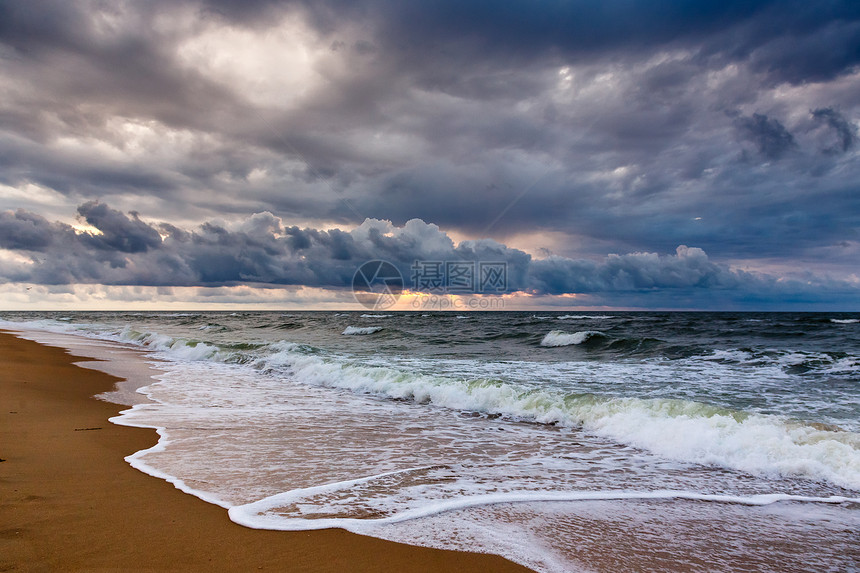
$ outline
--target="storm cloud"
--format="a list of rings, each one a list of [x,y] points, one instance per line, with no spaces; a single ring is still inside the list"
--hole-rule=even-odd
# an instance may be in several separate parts
[[[768,159],[778,159],[797,146],[794,138],[779,121],[760,114],[754,114],[750,117],[737,118],[736,123],[744,138],[753,142],[761,155]]]
[[[414,274],[426,263],[459,264],[504,263],[507,272],[505,285],[491,294],[521,292],[534,296],[584,293],[604,302],[645,302],[650,298],[663,302],[667,293],[677,299],[695,299],[720,293],[720,301],[740,304],[751,295],[762,299],[787,297],[817,300],[816,290],[838,286],[854,296],[860,288],[855,284],[826,281],[788,282],[766,274],[742,272],[711,261],[703,249],[681,245],[672,254],[643,253],[613,254],[600,261],[552,256],[541,259],[491,240],[464,240],[458,244],[436,226],[414,218],[400,228],[387,221],[369,219],[351,231],[285,227],[280,219],[268,212],[258,213],[230,228],[209,221],[189,231],[164,223],[144,223],[136,212],[127,215],[102,204],[87,203],[78,209],[94,230],[85,233],[25,211],[0,213],[0,248],[19,254],[25,261],[3,267],[0,280],[52,285],[69,283],[185,287],[214,287],[250,284],[267,287],[296,285],[348,290],[359,267],[369,260],[385,260],[396,266],[404,278],[406,287],[419,292],[436,292],[421,288]],[[459,294],[484,294],[477,282],[471,290],[458,290]]]
[[[454,237],[495,242],[532,257],[524,287],[557,294],[565,289],[672,288],[668,275],[624,268],[625,253],[654,253],[693,265],[675,250],[680,245],[696,246],[717,267],[832,276],[850,283],[856,272],[860,201],[857,131],[860,107],[860,9],[855,2],[600,2],[453,2],[217,0],[130,2],[0,0],[0,203],[8,248],[51,249],[64,233],[70,258],[99,250],[105,259],[39,271],[43,281],[138,281],[142,284],[231,284],[239,281],[333,285],[349,274],[347,261],[390,257],[391,241],[349,238],[374,219],[405,229],[415,219],[436,225]],[[252,213],[271,213],[282,229],[265,238],[239,229]],[[694,288],[729,289],[729,276],[713,271]],[[101,234],[80,234],[71,225],[101,228]],[[588,279],[562,278],[564,269],[582,271]],[[153,227],[132,211],[162,222]]]
[[[819,123],[827,126],[833,131],[836,137],[836,143],[823,150],[830,153],[847,152],[855,145],[857,139],[857,127],[849,122],[837,111],[831,108],[821,108],[811,112],[812,117]]]

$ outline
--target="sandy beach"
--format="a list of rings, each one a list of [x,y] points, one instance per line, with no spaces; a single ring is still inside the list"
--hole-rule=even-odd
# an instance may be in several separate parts
[[[0,362],[2,366],[0,412],[0,571],[84,570],[89,571],[390,571],[529,571],[497,556],[419,548],[360,536],[342,530],[290,533],[246,529],[229,521],[225,510],[183,493],[167,483],[132,469],[122,457],[155,444],[158,435],[152,430],[115,426],[107,421],[124,407],[92,398],[96,394],[110,390],[118,378],[72,364],[85,359],[70,356],[66,351],[0,333]]]

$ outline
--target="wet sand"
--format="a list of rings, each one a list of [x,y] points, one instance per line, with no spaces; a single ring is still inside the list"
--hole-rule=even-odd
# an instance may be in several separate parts
[[[111,390],[118,378],[72,364],[87,359],[70,356],[65,350],[38,344],[0,331],[0,464],[0,571],[252,571],[256,570],[320,572],[348,571],[407,572],[470,571],[525,572],[529,570],[496,556],[421,548],[360,536],[341,530],[305,532],[280,532],[251,530],[230,522],[224,509],[181,492],[168,483],[134,470],[123,459],[126,455],[152,446],[158,439],[154,430],[115,426],[107,421],[125,407],[92,398],[97,394]]]

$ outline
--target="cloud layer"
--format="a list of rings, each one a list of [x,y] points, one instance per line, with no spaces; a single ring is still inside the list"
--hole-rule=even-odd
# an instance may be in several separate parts
[[[358,268],[369,260],[383,259],[398,267],[408,288],[422,291],[414,276],[415,262],[470,263],[505,263],[508,272],[504,292],[522,291],[532,296],[584,294],[596,303],[635,306],[653,304],[680,307],[710,299],[741,308],[747,301],[818,302],[836,296],[855,301],[860,293],[860,283],[818,278],[813,281],[790,281],[759,273],[748,273],[713,262],[701,248],[678,246],[673,254],[639,253],[611,255],[600,261],[552,256],[538,260],[524,252],[487,239],[456,243],[435,225],[414,219],[399,227],[387,221],[369,219],[350,232],[286,226],[270,212],[258,213],[230,228],[210,221],[190,230],[163,223],[146,223],[135,213],[125,214],[101,203],[91,202],[79,206],[78,213],[94,230],[80,233],[72,227],[23,210],[0,212],[0,248],[19,256],[17,263],[4,264],[0,281],[51,285],[74,284],[126,285],[165,287],[216,287],[242,285],[269,287],[304,286],[338,290],[349,289]],[[481,293],[482,288],[476,284],[471,290],[458,290],[459,294]]]

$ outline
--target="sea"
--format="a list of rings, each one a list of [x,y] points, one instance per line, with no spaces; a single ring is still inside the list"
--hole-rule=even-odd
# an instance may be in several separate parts
[[[609,571],[860,571],[860,313],[533,312],[356,312],[0,312],[0,326],[44,342],[74,340],[107,356],[114,350],[154,368],[135,381],[129,407],[111,421],[123,425],[157,428],[158,445],[125,458],[132,466],[224,508],[234,522],[253,528],[292,531],[337,527],[365,535],[417,545],[498,554],[540,572]]]

